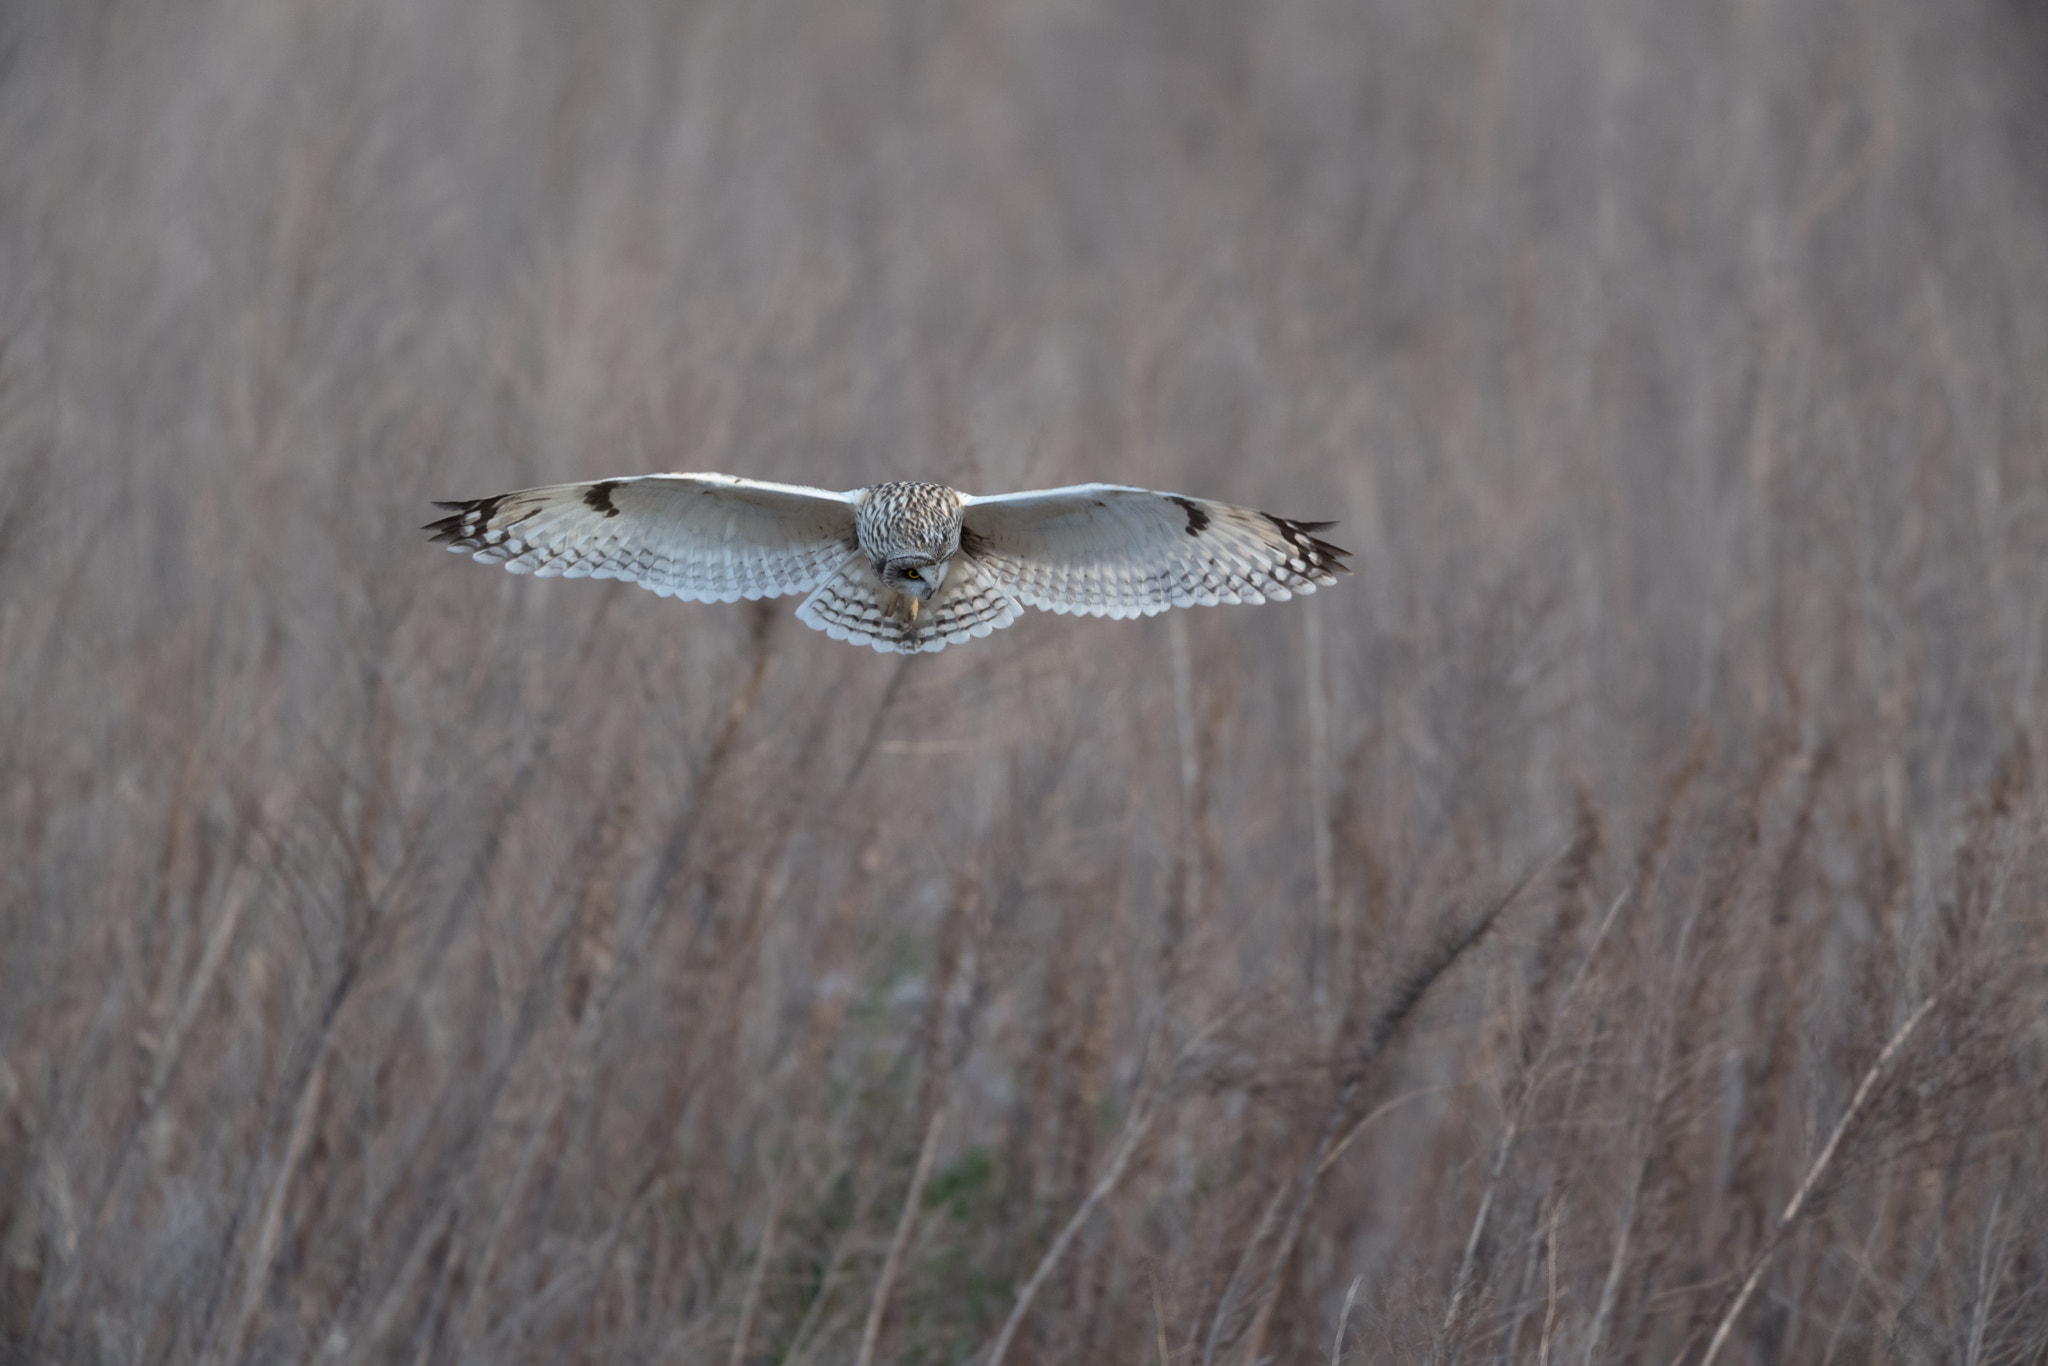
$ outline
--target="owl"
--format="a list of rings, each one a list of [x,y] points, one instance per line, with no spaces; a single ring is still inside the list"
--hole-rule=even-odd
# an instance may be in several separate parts
[[[1058,612],[1127,619],[1177,606],[1279,601],[1335,582],[1349,552],[1317,538],[1332,522],[1297,522],[1246,508],[1127,486],[1094,484],[977,497],[931,482],[888,482],[844,492],[703,473],[669,473],[546,486],[471,501],[436,504],[450,515],[425,526],[439,544],[518,574],[628,579],[665,597],[723,602],[805,593],[795,616],[830,637],[888,653],[936,652],[1013,624],[1028,606]]]

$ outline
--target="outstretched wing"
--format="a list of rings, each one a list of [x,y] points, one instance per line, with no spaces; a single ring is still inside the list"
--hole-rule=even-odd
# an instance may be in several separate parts
[[[964,498],[962,548],[985,564],[1024,602],[1050,611],[1120,618],[1154,614],[1173,606],[1284,600],[1334,582],[1349,552],[1321,540],[1313,534],[1334,524],[1297,522],[1241,507],[1126,486],[1094,484],[1006,495]]]
[[[515,573],[631,580],[661,595],[704,601],[755,599],[809,591],[856,552],[854,494],[701,473],[640,476],[540,487],[473,501],[436,504],[452,514],[427,526],[435,541]]]

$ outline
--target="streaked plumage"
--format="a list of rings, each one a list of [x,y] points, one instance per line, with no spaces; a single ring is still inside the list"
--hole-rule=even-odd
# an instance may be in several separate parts
[[[718,602],[808,593],[796,616],[813,629],[885,652],[935,651],[1010,625],[1026,607],[1116,618],[1152,615],[1169,607],[1282,600],[1334,582],[1349,553],[1316,537],[1330,522],[1295,522],[1246,508],[1120,485],[1096,484],[977,498],[928,482],[890,482],[844,493],[709,474],[650,475],[542,487],[466,502],[436,504],[451,514],[427,526],[436,541],[519,574],[629,579],[663,596]]]

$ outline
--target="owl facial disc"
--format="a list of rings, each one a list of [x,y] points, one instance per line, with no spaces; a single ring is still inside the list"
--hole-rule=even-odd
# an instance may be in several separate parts
[[[887,587],[918,602],[929,601],[944,582],[949,562],[934,560],[931,556],[920,553],[892,556],[879,567],[878,574]]]

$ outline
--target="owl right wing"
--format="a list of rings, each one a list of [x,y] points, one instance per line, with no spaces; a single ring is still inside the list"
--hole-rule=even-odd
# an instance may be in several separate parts
[[[855,494],[702,473],[678,473],[619,478],[534,488],[473,501],[436,504],[452,514],[426,526],[435,541],[518,574],[627,579],[664,596],[701,601],[733,601],[807,592],[829,577],[857,550]]]
[[[1349,572],[1346,551],[1315,537],[1333,523],[1292,521],[1247,508],[1127,486],[1091,484],[988,497],[963,497],[962,551],[987,566],[1021,601],[1051,611],[1118,618],[1148,616],[1175,606],[1283,600],[1335,582],[1335,574]]]

